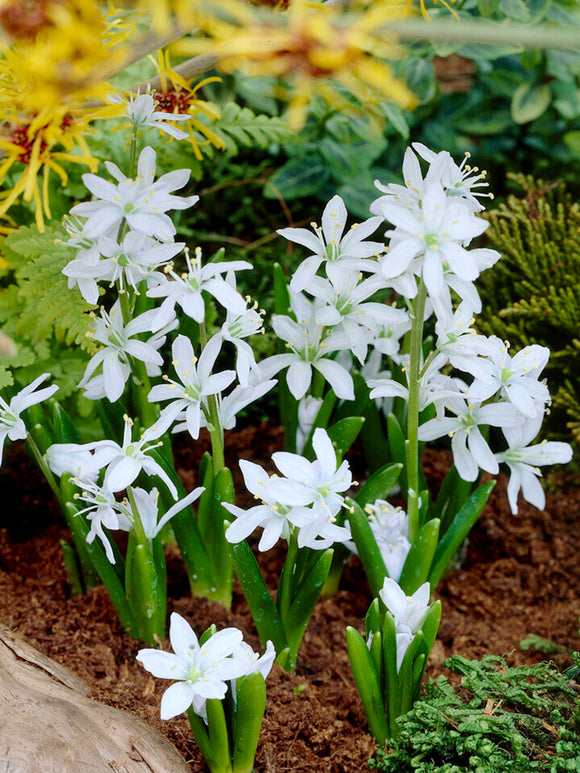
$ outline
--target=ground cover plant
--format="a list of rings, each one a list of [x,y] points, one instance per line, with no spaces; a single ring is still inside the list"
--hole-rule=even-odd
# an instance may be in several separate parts
[[[0,440],[25,440],[59,505],[72,537],[62,548],[71,587],[79,594],[102,582],[123,629],[144,644],[136,658],[154,677],[173,680],[160,702],[163,720],[186,712],[201,753],[212,773],[252,771],[267,700],[265,683],[273,664],[295,672],[306,629],[321,596],[335,594],[350,553],[358,554],[373,597],[362,632],[351,626],[345,634],[353,673],[371,734],[380,746],[400,733],[400,720],[416,702],[441,620],[441,603],[430,599],[481,513],[491,493],[501,463],[510,472],[506,496],[515,515],[521,498],[542,509],[541,467],[570,461],[572,449],[564,440],[536,441],[551,398],[543,374],[551,351],[532,341],[516,352],[497,335],[484,336],[473,327],[483,305],[475,281],[492,270],[502,255],[478,241],[489,226],[481,214],[492,193],[485,175],[469,161],[415,141],[401,153],[402,183],[380,178],[362,222],[354,222],[344,199],[354,198],[357,216],[364,197],[338,187],[305,222],[276,230],[305,254],[290,270],[270,265],[273,315],[267,320],[260,300],[244,291],[244,275],[256,267],[222,248],[208,255],[197,243],[189,212],[204,205],[191,182],[219,151],[234,155],[240,145],[279,146],[309,121],[309,98],[342,116],[357,115],[357,151],[364,156],[364,129],[376,136],[381,103],[385,117],[405,136],[402,112],[418,103],[414,75],[389,63],[402,55],[391,35],[420,37],[429,17],[407,21],[412,6],[393,3],[341,7],[294,2],[288,10],[249,6],[229,0],[221,4],[177,4],[160,12],[138,3],[137,16],[84,3],[43,7],[31,30],[10,3],[3,12],[10,45],[3,61],[6,81],[6,118],[16,126],[5,145],[3,214],[7,215],[1,316],[6,322]],[[197,631],[174,610],[168,634],[173,652],[159,646],[168,630],[167,549],[178,549],[192,595],[231,608],[236,576],[261,642],[256,652],[234,627]],[[244,486],[259,504],[242,508],[224,443],[239,414],[271,392],[277,394],[286,445],[263,464],[239,460]],[[202,98],[186,78],[217,63],[226,74],[239,68],[242,56],[247,74],[279,79],[271,97],[286,102],[284,118]],[[211,444],[186,486],[178,473],[172,442],[180,432],[197,442],[205,429]],[[449,436],[453,461],[436,494],[420,463],[426,443]],[[512,120],[527,124],[550,104],[545,87],[528,82],[512,101]],[[66,58],[61,43],[81,34],[93,45],[82,70],[64,85],[58,68]],[[249,539],[259,526],[258,554],[286,542],[285,558],[274,587],[268,586]],[[569,48],[569,16],[560,29],[518,30],[533,45]],[[173,69],[168,54],[158,53],[153,77],[140,60],[169,36],[176,56],[194,56]],[[507,5],[489,27],[465,26],[463,42],[505,31]],[[38,87],[43,100],[33,105],[26,87],[40,55],[49,63]],[[348,453],[358,437],[365,460],[362,483],[355,482]],[[344,122],[337,118],[316,146],[339,149]],[[320,181],[319,196],[348,172],[347,166]],[[255,40],[274,29],[267,57],[256,51]],[[283,202],[282,168],[268,185]],[[65,188],[56,194],[50,180],[56,175]],[[154,32],[141,37],[140,25],[148,21]],[[547,10],[539,9],[528,21],[541,22]],[[362,178],[377,156],[367,153]],[[116,86],[102,81],[123,71]]]

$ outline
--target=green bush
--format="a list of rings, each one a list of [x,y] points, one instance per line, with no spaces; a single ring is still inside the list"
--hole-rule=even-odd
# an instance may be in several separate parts
[[[578,695],[568,678],[549,663],[509,668],[503,658],[488,655],[480,661],[470,661],[459,655],[454,655],[443,664],[462,676],[461,687],[456,691],[444,676],[428,683],[425,692],[408,714],[398,720],[402,732],[386,752],[379,750],[369,764],[372,769],[390,773],[524,773],[534,771],[557,773],[580,771],[580,719],[578,713]]]

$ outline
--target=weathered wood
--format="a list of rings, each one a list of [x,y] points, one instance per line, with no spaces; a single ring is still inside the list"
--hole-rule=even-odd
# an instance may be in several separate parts
[[[82,680],[42,654],[0,624],[0,773],[189,773],[189,767],[162,734],[127,713],[88,698],[88,689]]]

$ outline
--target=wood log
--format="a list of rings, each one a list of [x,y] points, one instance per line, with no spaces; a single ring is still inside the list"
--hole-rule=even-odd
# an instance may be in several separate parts
[[[39,652],[0,624],[0,773],[190,773],[190,768],[169,742],[160,732],[125,712],[98,702],[88,697],[89,688],[81,679]]]

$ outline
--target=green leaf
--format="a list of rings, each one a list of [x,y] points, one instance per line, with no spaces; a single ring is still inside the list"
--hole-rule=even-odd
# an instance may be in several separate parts
[[[388,463],[372,474],[359,491],[354,500],[363,508],[367,504],[374,504],[377,499],[385,499],[395,484],[404,466],[400,463],[392,464]]]
[[[480,515],[495,485],[495,481],[490,481],[480,487],[475,491],[457,514],[437,547],[429,575],[429,579],[432,590],[436,587],[448,565]]]
[[[328,549],[320,552],[304,579],[298,591],[291,604],[286,617],[283,621],[283,625],[290,650],[292,663],[294,666],[300,643],[306,628],[319,597],[329,572],[333,555],[333,549]]]
[[[400,424],[395,415],[391,413],[387,418],[387,440],[392,461],[403,466],[400,475],[400,486],[403,491],[407,490],[406,460],[405,445],[405,437]]]
[[[364,418],[359,416],[353,416],[339,421],[327,429],[327,431],[337,455],[337,459],[341,461],[344,455],[350,448],[352,444],[358,435],[364,423]]]
[[[271,142],[281,143],[290,138],[291,134],[286,125],[284,120],[277,116],[270,116],[255,113],[247,107],[243,107],[233,102],[221,106],[213,105],[221,114],[221,118],[212,120],[204,117],[199,113],[197,117],[210,127],[211,131],[224,143],[226,151],[232,155],[237,153],[240,146],[266,148]],[[209,156],[213,156],[214,152],[211,145],[203,146]]]
[[[165,631],[166,607],[166,588],[159,573],[153,556],[148,546],[141,544],[133,545],[130,536],[126,565],[126,594],[134,613],[138,628],[137,636],[152,645],[156,645],[156,638],[163,638]]]
[[[431,519],[420,530],[408,553],[399,581],[399,585],[406,595],[412,595],[428,579],[434,555],[437,547],[440,523],[439,519]]]
[[[232,773],[253,773],[255,756],[266,703],[266,684],[261,673],[257,671],[238,678],[236,682],[237,704],[235,730],[233,739],[233,762]]]
[[[373,596],[378,596],[379,592],[383,588],[384,581],[388,574],[382,555],[368,521],[367,516],[359,504],[350,498],[345,501],[349,508],[348,519],[352,535]]]
[[[511,114],[514,121],[519,124],[531,122],[541,116],[546,110],[550,104],[552,99],[552,94],[549,85],[545,84],[541,85],[535,85],[529,82],[523,82],[516,90],[513,95],[511,105]]]
[[[316,154],[304,154],[290,159],[269,178],[271,184],[275,186],[282,197],[288,200],[300,198],[316,194],[324,183],[328,180],[329,174],[326,166]],[[274,192],[268,187],[264,189],[264,198],[275,198]]]
[[[263,646],[265,647],[268,640],[272,641],[277,653],[280,654],[288,645],[278,610],[265,584],[254,554],[246,542],[242,542],[230,546],[233,562],[234,570],[242,588]]]
[[[349,625],[347,631],[347,647],[353,675],[365,712],[371,733],[379,745],[383,746],[388,735],[388,724],[380,684],[370,652],[365,641],[358,631]]]
[[[563,141],[573,153],[580,157],[580,130],[577,130],[568,132],[563,135]]]
[[[526,3],[524,0],[500,0],[499,5],[499,10],[503,12],[508,17],[516,21],[525,23],[530,21],[531,15]]]
[[[440,538],[442,538],[456,514],[467,500],[470,494],[473,483],[462,479],[459,475],[454,464],[447,473],[440,488],[438,496],[436,501],[432,508],[433,516],[441,519]]]

